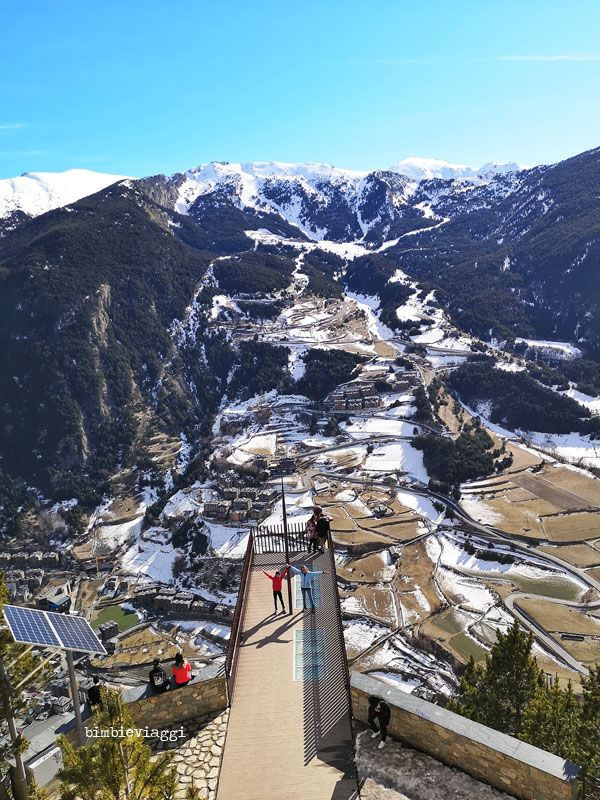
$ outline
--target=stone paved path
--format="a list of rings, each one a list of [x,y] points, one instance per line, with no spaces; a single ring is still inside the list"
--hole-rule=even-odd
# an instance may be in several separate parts
[[[153,750],[157,753],[167,749],[174,750],[174,763],[179,779],[179,787],[175,800],[185,800],[186,790],[192,785],[199,790],[202,800],[215,800],[217,783],[229,712],[227,710],[217,715],[213,714],[193,719],[182,723],[185,736],[174,743],[165,743],[155,740],[150,742]]]

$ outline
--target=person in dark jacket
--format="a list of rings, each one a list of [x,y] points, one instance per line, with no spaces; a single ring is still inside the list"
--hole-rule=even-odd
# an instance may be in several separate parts
[[[160,665],[160,659],[155,658],[153,662],[153,669],[150,671],[149,676],[150,685],[155,692],[161,693],[169,689],[170,685],[165,670]]]
[[[325,545],[328,539],[330,531],[330,522],[333,518],[323,513],[322,509],[315,507],[315,514],[316,520],[315,524],[319,547],[319,551],[323,553],[325,549]]]
[[[102,701],[101,693],[100,680],[99,676],[94,676],[93,680],[93,684],[88,690],[88,701],[90,706],[90,710],[93,711],[98,707],[101,711],[103,706]]]
[[[375,738],[381,733],[381,741],[378,746],[378,749],[382,749],[385,745],[387,737],[387,727],[389,723],[391,715],[391,711],[390,707],[385,701],[380,698],[372,695],[369,699],[369,705],[368,722],[373,732],[371,738]]]

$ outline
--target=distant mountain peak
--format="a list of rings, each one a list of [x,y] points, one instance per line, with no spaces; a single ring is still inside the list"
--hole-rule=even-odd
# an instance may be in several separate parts
[[[468,165],[456,164],[440,159],[431,158],[409,157],[392,165],[389,170],[403,175],[417,181],[435,179],[451,180],[456,179],[477,179],[495,174],[521,171],[530,167],[513,162],[502,163],[498,162],[488,162],[481,167],[477,168]]]
[[[286,198],[287,191],[303,192],[303,197],[315,197],[334,192],[350,195],[361,194],[365,185],[381,172],[397,173],[399,180],[417,181],[436,179],[465,179],[475,183],[488,183],[496,174],[514,172],[525,168],[520,164],[490,162],[477,169],[466,165],[453,164],[444,160],[410,157],[386,169],[367,171],[344,169],[321,163],[291,163],[272,161],[242,162],[213,161],[196,166],[177,174],[182,182],[175,210],[185,214],[190,206],[199,196],[211,193],[221,188],[234,193],[240,206],[280,211],[294,202],[292,197]],[[95,193],[129,176],[100,173],[84,169],[73,169],[58,173],[42,172],[24,173],[19,177],[0,180],[0,220],[6,220],[19,213],[31,218],[69,204]],[[276,197],[271,188],[276,184],[281,188]]]
[[[84,169],[72,169],[62,172],[41,172],[23,173],[20,177],[0,180],[0,219],[5,218],[16,212],[21,212],[31,217],[40,215],[56,208],[67,205],[97,192],[127,176],[99,173]]]

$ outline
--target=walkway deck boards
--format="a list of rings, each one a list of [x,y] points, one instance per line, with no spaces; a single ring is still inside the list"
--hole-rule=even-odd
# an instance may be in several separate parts
[[[321,606],[314,615],[295,608],[293,616],[273,615],[271,582],[262,574],[262,568],[270,572],[284,563],[272,555],[256,555],[249,586],[243,638],[217,793],[218,800],[262,800],[266,797],[282,800],[355,800],[358,796],[353,759],[354,755],[341,649],[336,623],[333,591],[337,591],[331,574],[317,578],[321,586]],[[306,657],[321,661],[320,680],[302,680],[294,658],[312,642],[316,643]],[[317,555],[307,560],[317,570],[328,569],[329,556]],[[284,582],[283,593],[287,611],[288,600],[287,588]],[[298,566],[304,562],[298,557],[291,561]]]

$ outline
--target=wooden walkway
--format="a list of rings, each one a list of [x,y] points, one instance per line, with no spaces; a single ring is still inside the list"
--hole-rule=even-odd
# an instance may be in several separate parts
[[[284,563],[276,554],[256,555],[249,583],[243,637],[218,786],[217,800],[351,800],[358,798],[349,710],[333,592],[338,590],[330,574],[315,579],[318,608],[315,614],[303,612],[297,578],[293,580],[295,614],[273,616],[272,583],[262,573],[262,568],[272,573]],[[327,554],[291,560],[297,567],[306,562],[316,570],[327,570],[330,562]],[[288,602],[287,587],[284,580],[283,594],[287,612]]]

